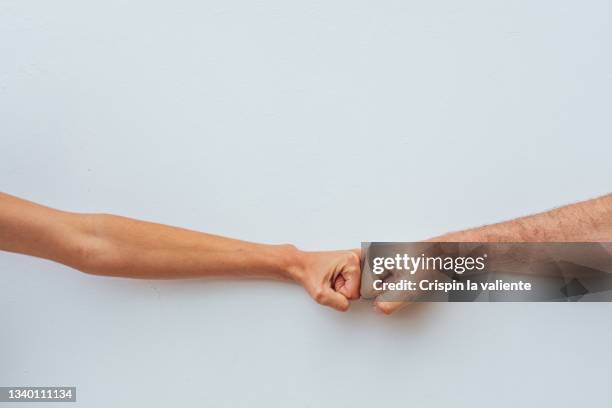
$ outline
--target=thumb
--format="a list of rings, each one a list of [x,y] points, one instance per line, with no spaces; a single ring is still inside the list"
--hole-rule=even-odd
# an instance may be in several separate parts
[[[376,300],[374,305],[375,309],[383,313],[384,314],[389,315],[394,313],[403,308],[409,304],[409,302],[403,301],[382,301]]]
[[[344,311],[348,310],[349,306],[349,300],[341,293],[337,292],[330,288],[321,289],[314,297],[316,301],[320,304],[331,307],[339,311]]]
[[[392,314],[401,309],[414,300],[415,297],[413,293],[409,292],[399,292],[387,291],[378,295],[375,300],[375,309],[387,315]],[[396,271],[396,273],[384,280],[388,283],[397,283],[406,277]]]
[[[360,291],[361,271],[359,253],[355,251],[350,251],[348,257],[348,259],[334,283],[334,289],[342,294],[348,299],[358,299]]]

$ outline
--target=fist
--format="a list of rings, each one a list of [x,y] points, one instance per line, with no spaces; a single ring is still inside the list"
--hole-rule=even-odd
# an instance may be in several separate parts
[[[351,300],[359,298],[361,270],[360,261],[360,250],[348,250],[344,251],[302,252],[301,270],[296,279],[300,282],[313,299],[318,303],[342,311],[348,310]]]

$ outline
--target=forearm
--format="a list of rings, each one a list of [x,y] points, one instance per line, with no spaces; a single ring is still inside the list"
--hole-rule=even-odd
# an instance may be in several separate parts
[[[90,251],[86,264],[90,265],[88,272],[107,275],[141,278],[154,278],[165,279],[207,277],[211,276],[283,279],[295,279],[299,261],[299,253],[293,246],[257,244],[164,225],[110,215],[88,215],[91,232],[87,234],[90,238]]]
[[[612,242],[612,193],[599,198],[562,207],[546,212],[495,224],[463,231],[455,232],[431,239],[431,241],[448,242]]]
[[[479,243],[483,242],[502,243],[541,242],[612,242],[612,195],[608,195],[599,198],[563,207],[546,212],[514,220],[467,230],[445,234],[428,240],[432,242],[450,242]],[[533,248],[518,246],[515,250],[508,254],[504,252],[495,257],[496,261],[507,265],[508,259],[536,259],[549,256],[548,252],[541,253]],[[406,305],[408,301],[384,301],[381,294],[377,299],[376,305],[379,310],[386,314],[391,314]],[[572,254],[561,254],[557,253],[555,258],[560,259],[567,255],[572,256]],[[489,262],[489,267],[493,267],[493,263]],[[494,250],[492,245],[488,251]]]
[[[246,242],[174,227],[109,215],[89,215],[86,224],[89,230],[84,234],[91,241],[84,265],[78,269],[97,274],[138,278],[165,279],[207,277],[258,278],[292,280],[302,285],[317,302],[341,310],[346,310],[349,306],[348,300],[358,298],[360,272],[359,257],[356,251],[303,252],[290,245],[269,245]]]
[[[0,249],[44,258],[59,262],[88,273],[138,278],[165,279],[213,276],[229,276],[280,279],[295,279],[299,268],[299,252],[290,245],[268,245],[251,243],[164,225],[104,214],[78,214],[55,210],[1,193],[0,198]]]

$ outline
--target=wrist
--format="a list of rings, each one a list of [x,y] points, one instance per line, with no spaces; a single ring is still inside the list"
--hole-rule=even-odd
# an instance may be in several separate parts
[[[281,245],[276,245],[277,258],[279,263],[279,267],[283,278],[289,280],[301,283],[303,279],[305,268],[305,260],[306,252],[300,250],[291,244],[285,244]]]

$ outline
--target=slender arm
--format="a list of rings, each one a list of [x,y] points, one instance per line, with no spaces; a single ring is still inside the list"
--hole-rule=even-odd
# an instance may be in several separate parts
[[[80,214],[56,210],[5,194],[0,192],[0,249],[52,260],[87,273],[131,278],[166,279],[209,277],[230,277],[276,279],[295,281],[303,285],[316,301],[341,310],[348,308],[348,300],[358,297],[360,271],[358,254],[352,251],[302,252],[291,245],[266,245],[237,240],[180,228],[105,214]]]

